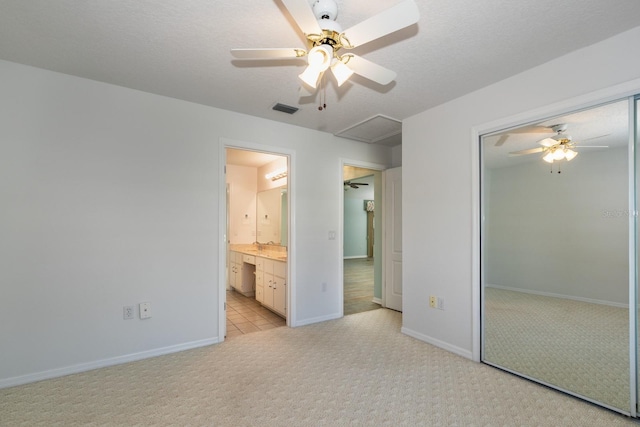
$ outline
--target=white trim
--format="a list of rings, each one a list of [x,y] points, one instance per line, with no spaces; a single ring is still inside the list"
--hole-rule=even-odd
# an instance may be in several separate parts
[[[492,288],[517,292],[541,296],[550,297],[594,304],[609,306],[619,308],[628,309],[630,305],[626,304],[603,300],[593,299],[581,297],[534,290],[525,289],[506,286],[491,284],[485,284],[485,288]]]
[[[480,166],[480,133],[473,127],[471,133],[472,146],[471,149],[471,167],[472,185],[471,192],[472,198],[471,202],[472,224],[472,258],[471,262],[472,292],[472,305],[471,309],[472,321],[472,361],[481,362],[482,336],[481,330],[483,322],[481,318],[482,314],[481,309],[482,306],[480,288],[482,282],[480,274],[481,258],[481,242],[480,237],[482,224],[480,218],[482,213],[481,204],[481,186],[480,173],[482,173]]]
[[[359,255],[355,256],[346,256],[343,258],[344,260],[355,259],[365,259],[370,258],[366,255]]]
[[[428,343],[440,348],[468,359],[473,359],[472,352],[462,348],[452,345],[448,343],[423,334],[415,331],[406,327],[402,327],[401,330],[402,333],[424,342]]]
[[[381,298],[376,298],[375,296],[372,300],[373,303],[377,304],[382,305],[383,302]]]
[[[480,329],[481,300],[480,293],[481,278],[480,273],[480,248],[479,197],[480,182],[479,177],[479,168],[480,156],[478,140],[481,135],[513,127],[538,120],[563,114],[626,98],[640,92],[640,79],[636,79],[620,84],[594,91],[543,107],[496,120],[473,126],[471,130],[471,138],[472,146],[471,150],[472,172],[471,177],[472,199],[472,272],[472,344],[473,360],[480,361],[481,336]]]
[[[225,145],[221,137],[220,139],[219,148],[219,201],[218,205],[219,227],[219,237],[218,248],[219,252],[218,263],[218,281],[217,285],[218,295],[218,334],[220,341],[224,341],[226,334],[226,301],[227,279],[227,251],[228,247],[227,242],[227,194],[226,171],[226,156]]]
[[[336,313],[329,315],[298,321],[295,325],[291,325],[289,326],[296,327],[297,327],[309,325],[326,321],[339,319],[339,318],[343,317],[342,309],[340,313]]]
[[[636,119],[638,112],[636,109],[637,102],[633,97],[629,97],[628,104],[629,119],[628,164],[628,185],[629,191],[628,206],[629,212],[633,212],[633,215],[629,215],[629,238],[628,245],[629,267],[629,303],[635,310],[629,310],[629,350],[630,372],[630,412],[633,417],[637,417],[637,400],[638,392],[637,387],[638,383],[637,378],[637,351],[638,347],[637,338],[637,283],[637,249],[636,245],[637,239],[637,218],[638,214],[637,210],[636,201],[637,190],[636,185],[636,158],[635,147],[637,131],[636,126]]]
[[[11,387],[64,376],[131,362],[158,356],[169,354],[216,344],[221,341],[217,338],[212,338],[201,340],[135,353],[70,366],[62,368],[58,368],[0,380],[0,389]]]

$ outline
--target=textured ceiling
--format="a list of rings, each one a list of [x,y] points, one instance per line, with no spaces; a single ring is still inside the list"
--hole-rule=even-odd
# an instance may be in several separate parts
[[[336,133],[378,115],[400,120],[569,52],[612,36],[638,25],[640,0],[547,0],[525,1],[501,0],[416,0],[422,17],[417,24],[357,48],[353,52],[399,73],[396,80],[387,86],[378,85],[356,75],[338,89],[331,77],[322,93],[328,108],[318,111],[319,96],[300,96],[297,76],[305,67],[305,61],[234,61],[229,52],[230,48],[306,47],[302,36],[279,0],[110,0],[0,0],[0,59],[16,62],[314,129]],[[347,28],[395,4],[399,0],[337,0],[339,8],[337,22]],[[270,109],[277,102],[301,108],[297,113],[290,115]],[[399,137],[391,141],[376,141],[389,145],[399,142]]]

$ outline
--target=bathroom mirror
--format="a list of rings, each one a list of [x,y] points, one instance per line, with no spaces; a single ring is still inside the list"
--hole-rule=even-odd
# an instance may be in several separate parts
[[[256,207],[257,211],[256,218],[257,241],[260,243],[267,243],[286,246],[287,242],[287,187],[279,187],[257,193],[257,198]]]
[[[484,136],[481,140],[481,242],[482,358],[484,362],[622,412],[629,412],[630,406],[629,294],[630,278],[629,115],[628,101],[624,100]]]

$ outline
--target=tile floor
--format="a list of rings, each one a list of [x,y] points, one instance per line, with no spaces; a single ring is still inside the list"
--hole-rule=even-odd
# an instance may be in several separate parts
[[[269,310],[265,308],[253,298],[247,297],[237,292],[231,290],[227,292],[227,331],[226,340],[240,335],[274,328],[286,325],[286,320]]]
[[[231,289],[227,294],[227,332],[226,339],[245,334],[287,325],[286,320],[269,310],[263,307],[254,298],[245,296]],[[345,289],[344,300],[344,315],[380,308],[380,305],[373,303],[373,258],[345,260],[344,267],[344,285]]]

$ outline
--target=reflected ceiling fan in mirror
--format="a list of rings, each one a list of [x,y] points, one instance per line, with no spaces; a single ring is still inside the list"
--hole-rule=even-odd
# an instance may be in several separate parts
[[[349,180],[348,181],[344,181],[345,190],[346,190],[350,187],[356,189],[360,187],[358,186],[365,186],[370,185],[367,183],[353,182]]]
[[[553,132],[553,131],[550,127],[537,125],[530,125],[515,129],[514,129],[506,133],[501,134],[499,138],[494,145],[495,147],[499,147],[503,145],[508,139],[511,135],[518,134],[542,133],[547,134]]]
[[[273,48],[231,49],[233,57],[240,59],[265,59],[278,60],[306,58],[308,64],[305,70],[299,75],[299,79],[309,88],[315,92],[324,75],[326,70],[330,69],[339,87],[355,73],[384,86],[395,80],[396,73],[352,53],[342,51],[358,47],[416,23],[420,17],[418,8],[414,0],[405,0],[378,14],[343,31],[340,25],[335,21],[338,11],[337,3],[333,0],[316,0],[311,7],[307,0],[280,0],[283,4],[304,35],[308,42],[307,48]]]
[[[538,153],[543,153],[543,160],[551,164],[555,161],[559,161],[563,160],[570,161],[574,159],[578,154],[576,150],[578,142],[574,142],[571,136],[565,133],[567,129],[567,124],[557,124],[550,127],[551,130],[557,134],[552,137],[549,137],[539,140],[540,147],[522,150],[508,153],[510,157],[520,156]],[[608,148],[608,146],[584,146],[580,145],[578,149],[591,148]],[[590,140],[606,136],[605,134],[586,139],[582,141]]]

